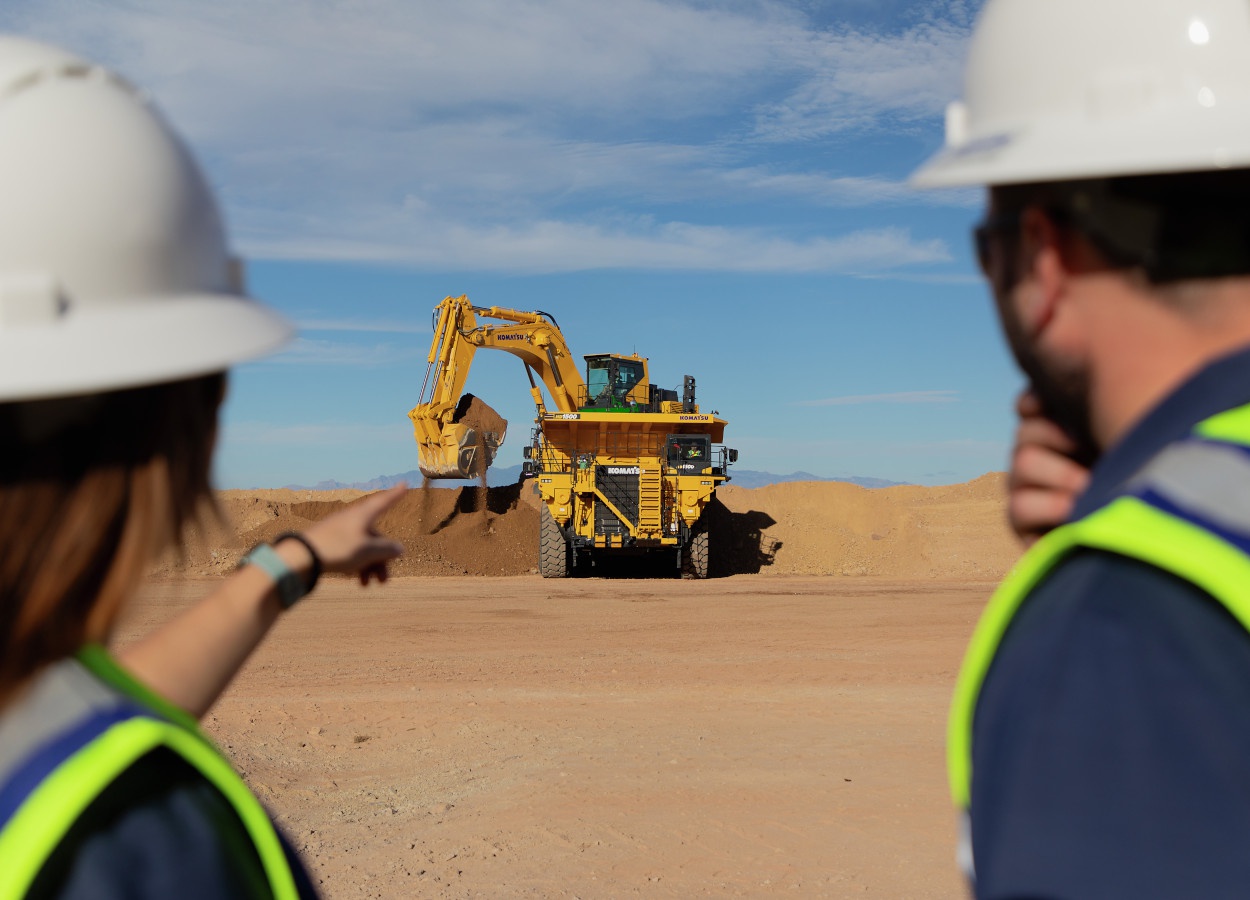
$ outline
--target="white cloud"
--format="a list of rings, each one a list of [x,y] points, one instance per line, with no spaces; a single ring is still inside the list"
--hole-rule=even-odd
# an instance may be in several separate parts
[[[900,174],[829,174],[836,161],[816,153],[771,163],[772,141],[797,141],[843,129],[911,128],[940,109],[967,24],[957,1],[930,8],[899,34],[819,29],[788,3],[765,0],[715,5],[652,0],[587,3],[581,0],[367,0],[309,3],[292,0],[10,0],[0,12],[0,25],[67,45],[121,70],[153,95],[203,158],[222,194],[234,241],[247,253],[266,257],[377,260],[441,269],[552,271],[602,267],[760,271],[892,271],[950,260],[945,246],[893,227],[867,231],[832,222],[825,235],[752,210],[754,205],[784,201],[788,208],[967,204],[955,194],[909,195]]]
[[[853,395],[795,402],[790,405],[807,406],[831,406],[877,404],[917,404],[950,403],[958,401],[958,392],[951,390],[925,390],[921,391],[900,392],[864,395]]]
[[[721,176],[725,182],[738,187],[745,187],[761,193],[800,198],[813,203],[846,206],[921,204],[967,207],[975,207],[981,204],[984,193],[979,189],[918,192],[903,180],[872,176],[833,176],[810,172],[772,172],[760,167],[727,170]]]
[[[48,0],[19,2],[15,19],[27,29],[91,52],[139,80],[176,112],[183,126],[202,136],[243,123],[322,130],[328,124],[403,127],[459,120],[482,120],[484,112],[535,120],[577,112],[605,124],[707,113],[709,103],[724,109],[735,103],[734,94],[776,61],[766,32],[778,18],[760,6],[750,15],[657,0],[618,0],[612,3],[586,3],[581,0],[416,0],[361,0],[351,3],[308,3],[295,0],[221,0],[210,5],[194,0]]]
[[[921,273],[899,272],[879,275],[870,273],[864,273],[859,276],[867,280],[879,280],[888,279],[892,281],[924,284],[971,286],[985,287],[985,279],[974,272]]]
[[[853,274],[878,272],[909,265],[941,263],[951,259],[946,243],[937,239],[916,240],[904,229],[892,228],[860,231],[837,237],[796,241],[770,235],[760,230],[671,223],[652,225],[645,223],[609,227],[552,221],[514,227],[504,226],[477,230],[466,227],[434,228],[410,242],[393,243],[395,235],[379,235],[377,240],[343,241],[329,237],[277,239],[254,245],[254,251],[267,258],[314,259],[330,257],[360,261],[411,264],[452,269],[477,267],[515,272],[536,272],[638,267],[659,270],[704,270],[750,272],[835,272]]]
[[[332,332],[372,332],[421,334],[431,332],[431,327],[406,322],[356,319],[310,319],[297,321],[299,332],[321,331]]]
[[[958,93],[962,62],[970,34],[971,16],[960,1],[930,4],[922,21],[900,32],[886,33],[842,27],[808,34],[788,48],[796,65],[803,67],[809,73],[783,100],[760,105],[756,134],[765,140],[788,141],[809,139],[846,131],[881,131],[935,119]]]
[[[421,352],[411,347],[387,343],[377,344],[362,344],[297,337],[282,352],[256,362],[251,365],[293,365],[338,366],[372,368],[389,366],[417,357]]]
[[[410,430],[401,425],[388,424],[382,425],[338,422],[330,424],[300,424],[277,426],[261,422],[227,422],[223,426],[223,438],[234,447],[288,445],[304,447],[315,445],[322,446],[356,446],[381,443],[398,439],[410,440]]]

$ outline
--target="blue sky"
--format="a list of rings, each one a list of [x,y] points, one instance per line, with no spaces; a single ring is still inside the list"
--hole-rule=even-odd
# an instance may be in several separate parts
[[[959,93],[961,60],[978,2],[577,0],[367,0],[352,2],[273,0],[5,0],[0,28],[60,44],[116,68],[145,88],[194,148],[221,198],[235,248],[248,259],[250,290],[296,322],[300,336],[285,353],[235,370],[219,448],[216,479],[222,488],[360,480],[415,468],[416,456],[406,412],[418,399],[430,338],[430,311],[445,295],[467,293],[476,303],[552,312],[576,354],[635,351],[650,358],[652,381],[675,388],[687,372],[698,379],[700,403],[729,419],[725,443],[739,448],[741,468],[936,483],[962,481],[1005,466],[1018,378],[1005,353],[966,238],[981,203],[978,191],[914,192],[905,179],[941,142],[942,108]],[[534,414],[521,364],[505,353],[479,353],[467,386],[511,421],[500,463],[517,463]]]

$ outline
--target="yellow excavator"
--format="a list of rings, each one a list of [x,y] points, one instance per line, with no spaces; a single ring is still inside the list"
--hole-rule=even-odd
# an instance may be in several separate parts
[[[705,510],[719,485],[729,480],[728,466],[737,460],[737,451],[721,445],[726,420],[700,410],[695,400],[695,378],[685,375],[681,394],[650,384],[646,357],[611,354],[585,355],[585,379],[554,318],[549,313],[474,306],[466,296],[447,297],[434,309],[434,333],[419,404],[410,411],[422,474],[431,479],[481,477],[505,437],[497,415],[476,415],[473,395],[462,394],[477,349],[499,349],[522,359],[537,413],[530,444],[524,448],[523,477],[533,478],[540,497],[539,571],[543,577],[567,577],[610,555],[672,553],[677,571],[692,577],[708,577],[711,550]],[[552,403],[549,409],[539,382],[545,387]]]

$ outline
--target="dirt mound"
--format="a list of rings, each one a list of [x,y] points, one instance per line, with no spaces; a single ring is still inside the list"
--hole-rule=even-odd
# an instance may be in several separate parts
[[[714,543],[729,549],[713,566],[724,574],[757,571],[784,574],[880,575],[903,578],[998,578],[1017,558],[1021,549],[1005,524],[1005,475],[995,472],[964,484],[936,487],[902,486],[880,489],[868,489],[841,482],[787,482],[756,489],[735,488],[732,484],[718,490],[719,509],[713,506]]]
[[[713,575],[752,573],[978,579],[999,578],[1019,556],[1019,546],[1005,525],[1005,475],[994,473],[964,484],[935,487],[901,486],[874,490],[839,482],[783,483],[756,489],[723,486],[709,510]],[[395,575],[519,575],[536,573],[538,502],[529,482],[508,487],[411,490],[380,522],[381,531],[403,542],[408,553],[391,567]],[[250,547],[285,531],[302,529],[363,495],[357,491],[275,491],[223,491],[218,497],[226,523],[192,539],[184,564],[170,557],[157,566],[156,574],[180,570],[203,574],[228,571]],[[646,574],[670,574],[670,566],[656,564]]]
[[[408,552],[390,567],[392,575],[518,575],[536,572],[538,507],[520,501],[521,485],[507,487],[411,490],[379,521],[380,531],[401,541]],[[304,498],[317,492],[271,492],[223,491],[217,496],[224,522],[191,536],[182,563],[171,555],[159,563],[153,574],[169,574],[179,570],[208,575],[231,570],[251,547],[287,531],[298,531],[364,495],[360,491],[342,492],[352,496],[325,500]]]

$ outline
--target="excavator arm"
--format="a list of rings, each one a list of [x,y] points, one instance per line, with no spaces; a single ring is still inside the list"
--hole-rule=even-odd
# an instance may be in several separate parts
[[[585,395],[585,384],[560,329],[549,315],[539,311],[525,312],[497,307],[474,307],[464,295],[445,298],[435,309],[435,326],[419,404],[409,412],[418,446],[419,468],[427,478],[470,478],[481,474],[490,464],[505,434],[486,430],[463,418],[466,408],[461,397],[475,353],[480,348],[502,350],[520,358],[525,366],[533,397],[540,416],[546,411],[541,389],[536,385],[535,376],[545,385],[557,410],[564,412],[577,411],[579,398]],[[496,321],[481,324],[478,317]]]

